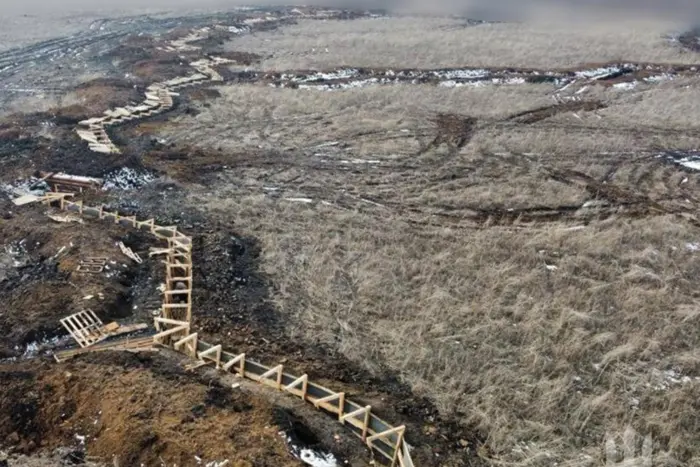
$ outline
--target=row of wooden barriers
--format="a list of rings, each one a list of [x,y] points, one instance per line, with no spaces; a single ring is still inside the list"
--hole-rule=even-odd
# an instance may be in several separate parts
[[[178,231],[176,226],[158,226],[153,219],[138,221],[135,216],[123,216],[100,207],[85,206],[82,201],[71,201],[72,193],[49,193],[39,199],[42,203],[85,216],[108,221],[124,226],[151,233],[160,241],[166,242],[166,246],[151,249],[151,256],[165,255],[165,288],[160,316],[154,318],[156,334],[151,337],[134,339],[112,343],[102,343],[71,351],[70,356],[90,351],[142,349],[146,347],[167,346],[198,361],[193,366],[213,365],[217,370],[234,373],[248,379],[298,397],[333,415],[364,441],[372,451],[392,466],[414,467],[409,447],[404,438],[406,426],[394,427],[375,415],[370,405],[362,405],[347,399],[345,392],[336,392],[310,381],[307,374],[296,376],[286,373],[283,365],[269,367],[249,359],[246,354],[237,354],[224,351],[221,345],[213,345],[201,340],[196,332],[192,332],[192,288],[193,282],[192,239]]]

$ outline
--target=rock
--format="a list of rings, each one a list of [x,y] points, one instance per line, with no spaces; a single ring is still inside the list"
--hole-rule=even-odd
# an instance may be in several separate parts
[[[6,437],[6,444],[11,446],[19,444],[20,438],[17,432],[13,432],[13,433]]]

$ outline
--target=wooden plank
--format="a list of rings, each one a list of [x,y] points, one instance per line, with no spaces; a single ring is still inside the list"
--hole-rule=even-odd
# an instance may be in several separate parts
[[[153,336],[154,342],[159,343],[160,340],[164,338],[184,331],[189,333],[189,324],[180,326],[163,331]]]
[[[13,200],[13,203],[18,206],[21,206],[39,201],[40,199],[42,199],[37,196],[31,195],[23,195],[25,196],[20,196],[20,197]]]
[[[157,317],[155,318],[154,319],[155,323],[164,324],[174,325],[176,326],[189,325],[189,323],[184,321],[174,320],[165,318]]]

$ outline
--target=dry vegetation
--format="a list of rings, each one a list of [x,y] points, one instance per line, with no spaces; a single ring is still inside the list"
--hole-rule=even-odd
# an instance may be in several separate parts
[[[563,68],[574,67],[582,64],[624,60],[631,61],[669,63],[696,63],[696,57],[669,43],[664,34],[677,32],[679,26],[669,22],[645,20],[563,24],[511,23],[466,26],[462,20],[409,18],[364,19],[345,23],[309,21],[281,30],[255,34],[237,39],[231,44],[232,48],[269,56],[261,65],[263,69],[323,69],[336,66],[374,66],[435,68],[439,67],[480,66],[488,67],[507,66],[533,68]]]
[[[488,446],[479,453],[495,465],[602,465],[605,433],[621,433],[627,425],[654,437],[655,465],[698,465],[700,373],[696,273],[700,271],[698,227],[682,218],[697,211],[700,177],[653,156],[659,148],[694,149],[700,146],[698,80],[688,78],[657,85],[641,84],[631,92],[597,85],[579,95],[607,106],[596,111],[562,112],[529,124],[507,121],[507,116],[553,104],[550,85],[491,86],[450,89],[422,85],[382,86],[331,92],[281,89],[252,85],[219,88],[222,97],[198,106],[198,116],[179,116],[160,135],[182,145],[219,149],[225,169],[210,187],[192,192],[191,203],[235,220],[241,232],[261,239],[264,265],[275,288],[275,300],[294,337],[331,346],[376,373],[392,370],[466,426],[486,435]],[[234,48],[273,55],[261,65],[266,69],[370,65],[429,67],[465,65],[566,66],[611,60],[694,62],[699,57],[676,50],[659,35],[665,26],[607,33],[562,29],[544,31],[529,25],[488,25],[461,29],[454,20],[391,19],[332,23],[315,22],[235,40]],[[456,119],[476,118],[472,138],[462,145],[439,118],[447,113]],[[607,202],[620,210],[598,217],[564,209],[590,201]],[[529,208],[550,208],[561,213],[543,222],[526,222]],[[552,173],[583,174],[586,184]],[[630,211],[621,206],[630,203],[639,209]]]

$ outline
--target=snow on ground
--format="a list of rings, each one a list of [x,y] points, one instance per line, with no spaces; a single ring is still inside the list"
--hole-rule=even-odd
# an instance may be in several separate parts
[[[637,87],[638,83],[637,81],[631,81],[633,82],[628,82],[618,83],[613,85],[613,88],[621,90],[631,90]]]
[[[652,382],[646,384],[647,386],[655,390],[664,391],[673,387],[694,382],[700,382],[700,377],[693,377],[681,374],[679,370],[672,368],[673,369],[663,370],[653,369],[651,374]]]
[[[138,188],[154,181],[157,177],[149,171],[123,167],[104,176],[104,184],[102,188],[104,190],[129,190]]]
[[[684,152],[672,151],[668,151],[658,155],[657,157],[666,159],[669,161],[687,168],[700,171],[700,151],[690,151]]]
[[[0,191],[12,199],[13,199],[19,196],[27,195],[42,196],[46,194],[50,189],[46,183],[39,179],[31,176],[30,178],[22,180],[17,180],[10,184],[0,185]]]
[[[595,69],[587,70],[583,70],[575,72],[575,75],[580,78],[599,79],[621,71],[620,67],[614,66],[609,67],[603,67]]]

